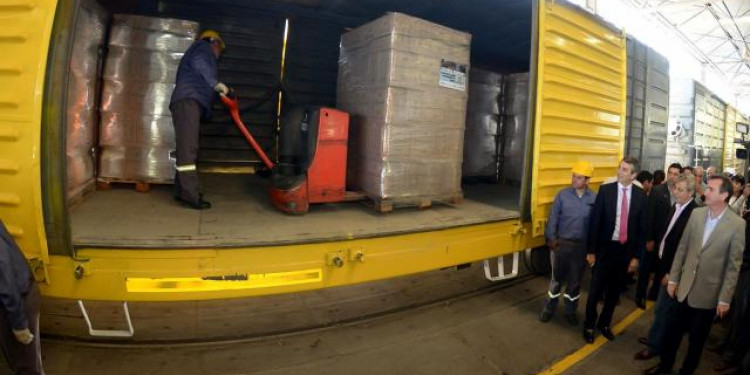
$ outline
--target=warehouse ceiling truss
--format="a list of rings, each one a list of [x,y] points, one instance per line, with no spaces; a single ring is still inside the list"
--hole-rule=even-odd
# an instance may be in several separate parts
[[[630,4],[654,16],[656,20],[675,31],[676,35],[688,44],[691,53],[705,66],[713,69],[731,83],[740,99],[750,99],[750,2],[746,0],[627,0]]]

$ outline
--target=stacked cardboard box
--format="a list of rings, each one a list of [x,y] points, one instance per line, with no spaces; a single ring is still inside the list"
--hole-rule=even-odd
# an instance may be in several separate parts
[[[339,66],[337,106],[351,115],[348,182],[352,187],[363,190],[370,198],[381,199],[443,198],[461,196],[461,179],[471,35],[400,13],[391,13],[342,35]]]

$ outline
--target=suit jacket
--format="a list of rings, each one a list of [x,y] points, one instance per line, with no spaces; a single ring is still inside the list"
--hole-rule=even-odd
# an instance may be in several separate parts
[[[610,183],[601,185],[592,210],[590,222],[588,253],[596,253],[597,261],[609,259],[617,254],[608,254],[616,222],[617,206],[622,202],[618,202],[618,183]],[[643,190],[633,184],[628,214],[628,240],[626,244],[626,254],[619,255],[626,256],[628,260],[639,255],[639,253],[645,246],[647,219],[646,203],[647,197]]]
[[[681,302],[686,300],[691,307],[705,309],[715,309],[718,302],[731,303],[742,261],[745,244],[745,222],[736,214],[727,208],[708,239],[705,246],[701,246],[709,208],[704,206],[693,210],[677,249],[669,275],[670,282],[677,283],[676,297]]]
[[[671,216],[670,209],[672,205],[670,196],[671,194],[666,183],[655,186],[648,197],[648,222],[647,241],[656,241],[656,247],[661,240],[667,228]]]
[[[654,251],[658,252],[662,240],[664,240],[664,250],[661,258],[658,262],[657,281],[661,279],[664,275],[669,273],[681,238],[692,212],[697,206],[696,200],[691,200],[688,204],[682,211],[676,221],[671,231],[663,238],[675,212],[675,207],[671,208],[668,220],[661,231],[662,235],[655,244]]]

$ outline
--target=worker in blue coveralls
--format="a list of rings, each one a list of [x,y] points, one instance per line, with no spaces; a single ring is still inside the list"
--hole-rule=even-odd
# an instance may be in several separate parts
[[[181,59],[176,76],[176,85],[171,97],[170,106],[176,138],[176,156],[175,199],[195,209],[201,210],[210,208],[211,204],[203,199],[200,187],[197,170],[197,161],[199,146],[199,128],[201,118],[210,118],[211,108],[217,93],[226,95],[230,90],[225,84],[218,81],[218,59],[225,48],[225,44],[218,32],[211,30],[205,30],[200,36],[198,40],[194,42]]]
[[[597,195],[587,187],[594,171],[593,165],[586,161],[579,161],[573,166],[571,187],[560,191],[555,198],[545,230],[545,235],[550,252],[552,271],[552,277],[548,293],[548,298],[540,316],[540,321],[547,323],[553,317],[561,296],[564,300],[564,315],[567,322],[572,325],[579,325],[579,320],[576,313],[580,296],[580,286],[585,268],[586,248],[590,214]],[[562,285],[567,284],[566,292],[562,294]]]

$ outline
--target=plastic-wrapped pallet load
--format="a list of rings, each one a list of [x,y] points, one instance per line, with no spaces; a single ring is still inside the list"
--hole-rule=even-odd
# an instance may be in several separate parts
[[[505,183],[516,186],[520,186],[524,173],[524,160],[526,160],[526,137],[529,121],[528,115],[529,91],[529,73],[517,73],[504,76],[503,103],[503,157],[501,161],[503,168],[502,178]]]
[[[464,143],[463,166],[463,178],[479,178],[496,179],[499,171],[499,143],[500,97],[502,86],[503,75],[474,67],[471,71],[466,118],[466,126]]]
[[[94,150],[98,125],[97,112],[97,95],[100,70],[101,56],[100,52],[104,42],[106,27],[108,23],[108,13],[93,0],[81,2],[76,16],[68,79],[67,133],[66,140],[67,172],[67,195],[70,200],[93,188],[95,171],[94,162]]]
[[[169,104],[174,85],[177,67],[184,53],[194,41],[199,30],[199,23],[190,21],[127,15],[115,15],[110,33],[108,53],[104,68],[102,97],[100,138],[101,154],[99,179],[103,181],[119,181],[169,183],[173,181],[175,171],[173,153],[175,149],[175,139]]]
[[[348,183],[374,199],[406,202],[411,199],[453,200],[461,196],[461,176],[471,35],[423,20],[398,13],[390,13],[385,16],[344,34],[341,41],[337,97],[337,107],[350,113],[353,120],[350,135]]]

